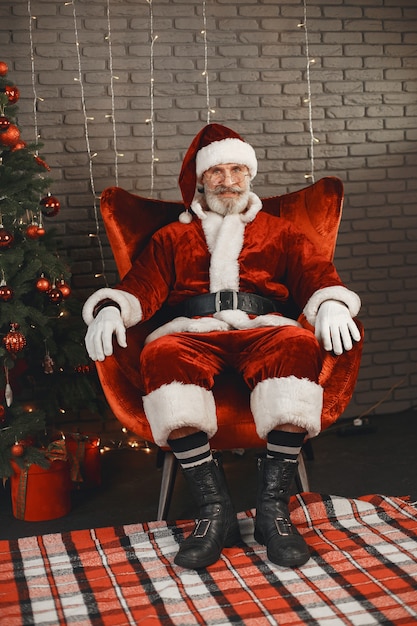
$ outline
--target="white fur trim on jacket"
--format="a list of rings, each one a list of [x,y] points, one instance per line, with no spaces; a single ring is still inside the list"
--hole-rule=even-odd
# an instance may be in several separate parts
[[[143,316],[141,306],[139,300],[133,295],[128,292],[116,289],[106,288],[102,288],[95,292],[88,298],[83,307],[82,314],[84,322],[88,325],[94,320],[93,313],[96,306],[100,302],[107,299],[112,300],[120,306],[120,311],[123,322],[126,328],[131,327],[141,321]]]
[[[343,286],[338,286],[336,285],[317,290],[312,295],[306,304],[303,311],[306,318],[309,323],[314,326],[319,308],[323,302],[330,300],[338,301],[346,305],[352,318],[358,315],[361,305],[361,300],[357,294]]]
[[[250,402],[252,412],[259,437],[265,439],[268,433],[279,425],[291,424],[306,429],[310,438],[318,435],[321,429],[321,416],[323,401],[323,390],[321,386],[307,379],[300,379],[293,376],[266,379],[257,384],[251,393]]]
[[[240,330],[264,327],[292,326],[303,327],[297,321],[280,315],[266,314],[268,315],[260,315],[254,318],[250,318],[248,314],[238,309],[236,310],[227,310],[216,313],[211,317],[192,318],[182,317],[178,317],[166,323],[159,327],[146,337],[145,345],[165,335],[181,332],[200,333],[231,330],[235,329]]]
[[[245,211],[240,214],[240,218],[244,223],[248,223],[252,222],[255,218],[257,214],[262,208],[262,201],[254,192],[250,192],[249,196],[248,205]]]
[[[233,214],[222,216],[210,211],[206,213],[206,218],[202,224],[208,248],[211,255],[209,272],[210,282],[210,292],[214,293],[223,289],[229,289],[238,290],[240,279],[239,274],[240,270],[238,259],[243,246],[245,229],[245,225],[253,220],[262,207],[262,202],[255,194],[251,193],[249,200],[247,212],[243,214]]]
[[[214,316],[217,320],[221,320],[229,325],[230,328],[240,330],[267,327],[294,326],[301,327],[303,326],[295,320],[279,315],[270,314],[260,315],[252,318],[245,312],[237,309],[235,310],[225,310],[215,313]]]
[[[145,344],[149,343],[163,336],[170,334],[182,332],[204,333],[208,332],[229,330],[232,328],[226,323],[213,317],[190,318],[186,317],[177,317],[159,327],[146,337]]]
[[[217,430],[217,420],[215,402],[213,392],[197,385],[185,384],[178,382],[173,382],[162,386],[142,398],[144,410],[150,426],[155,443],[159,446],[166,446],[170,433],[176,429],[189,426],[206,432],[210,439]]]
[[[213,293],[223,289],[230,289],[238,291],[239,287],[239,264],[238,260],[243,244],[245,227],[238,214],[234,214],[223,217],[219,228],[213,233],[210,227],[215,225],[216,221],[211,219],[203,222],[203,227],[208,245],[211,255],[209,272],[210,286],[210,292]]]

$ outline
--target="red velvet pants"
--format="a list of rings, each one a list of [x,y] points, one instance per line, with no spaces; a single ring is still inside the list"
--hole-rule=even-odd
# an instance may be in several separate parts
[[[148,394],[162,386],[175,381],[211,389],[214,384],[214,377],[226,368],[231,367],[241,373],[251,391],[259,382],[269,378],[283,378],[292,376],[317,383],[322,364],[320,345],[310,330],[292,326],[262,328],[204,333],[177,333],[163,336],[147,344],[142,351],[140,364],[145,393]]]

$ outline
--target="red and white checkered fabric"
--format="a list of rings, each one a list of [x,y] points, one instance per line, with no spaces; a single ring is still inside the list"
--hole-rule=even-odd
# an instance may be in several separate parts
[[[405,500],[374,495],[356,499],[302,493],[291,499],[292,518],[310,546],[312,557],[304,566],[293,570],[276,566],[267,561],[265,549],[253,540],[253,511],[238,514],[244,543],[239,546],[224,550],[219,562],[200,572],[182,569],[172,564],[179,543],[191,530],[193,523],[187,521],[170,524],[159,522],[63,533],[0,542],[0,626],[20,626],[24,624],[94,626],[150,625],[185,626],[197,624],[218,625],[237,624],[254,625],[333,626],[411,625],[417,622],[417,509]]]

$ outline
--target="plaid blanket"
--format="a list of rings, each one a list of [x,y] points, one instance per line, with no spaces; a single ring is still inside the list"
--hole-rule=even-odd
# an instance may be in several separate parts
[[[179,543],[192,527],[190,520],[173,523],[158,522],[69,532],[0,542],[0,626],[16,626],[38,624],[43,626],[74,625],[167,625],[185,626],[197,624],[220,625],[235,624],[254,625],[329,626],[413,625],[417,623],[417,509],[405,500],[374,495],[355,500],[309,493],[296,495],[291,501],[292,517],[311,548],[312,558],[303,566],[295,570],[278,567],[268,562],[264,548],[253,540],[253,510],[238,514],[244,543],[237,547],[225,549],[219,562],[202,571],[185,570],[174,565],[173,560]]]

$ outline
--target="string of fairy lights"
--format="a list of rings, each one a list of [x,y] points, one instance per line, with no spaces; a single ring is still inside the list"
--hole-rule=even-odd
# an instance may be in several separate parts
[[[150,80],[150,112],[149,116],[146,120],[146,124],[150,124],[151,136],[151,156],[150,179],[151,180],[150,187],[150,194],[152,198],[154,194],[155,174],[155,166],[159,159],[155,154],[155,111],[154,107],[155,89],[155,78],[154,55],[154,47],[159,35],[154,35],[154,25],[153,0],[147,0],[149,7],[150,39],[150,58],[149,62]]]
[[[33,36],[33,25],[37,17],[32,14],[31,0],[28,0],[27,4],[27,8],[29,20],[29,36],[30,50],[31,72],[31,78],[33,98],[33,107],[34,129],[35,157],[39,157],[38,145],[40,137],[40,133],[38,125],[38,102],[45,100],[37,94],[37,90],[36,83],[35,54]],[[40,209],[37,220],[39,229],[43,227],[43,219],[42,212]],[[28,223],[31,219],[31,217],[28,213]]]
[[[305,37],[306,76],[307,91],[307,95],[304,101],[308,106],[308,119],[310,142],[310,173],[305,174],[305,178],[310,180],[311,184],[315,182],[315,171],[314,148],[315,144],[319,143],[319,139],[315,136],[313,126],[313,114],[312,97],[311,82],[310,67],[315,64],[315,59],[310,56],[308,27],[307,14],[307,5],[306,0],[303,0],[303,21],[298,24],[297,26],[304,29]]]
[[[38,144],[39,136],[40,138],[38,127],[38,119],[37,115],[38,107],[38,101],[40,99],[37,93],[36,83],[35,60],[34,48],[33,35],[33,23],[36,18],[32,13],[31,0],[28,0],[27,7],[29,19],[29,37],[30,49],[31,71],[31,76],[33,96],[33,106],[34,128],[35,144]]]
[[[108,287],[99,214],[100,196],[96,190],[94,163],[98,153],[92,150],[90,136],[90,125],[95,119],[87,112],[86,91],[83,71],[76,0],[66,0],[63,5],[72,7],[73,26],[78,72],[74,79],[79,85],[84,128],[84,136],[88,161],[89,181],[92,197],[92,204],[95,230],[88,235],[97,241],[101,271],[94,275]],[[155,168],[159,160],[156,151],[155,94],[155,47],[159,36],[155,33],[154,0],[146,0],[149,10],[149,113],[144,122],[150,127],[150,196],[153,197],[155,190]],[[308,123],[310,170],[304,175],[311,183],[315,182],[315,162],[314,147],[319,141],[313,131],[313,110],[310,67],[316,62],[310,55],[307,7],[307,0],[302,0],[303,18],[296,26],[304,31],[304,38],[306,65],[306,95],[303,101],[308,107]],[[104,38],[108,47],[108,67],[111,110],[104,116],[112,122],[112,146],[114,154],[114,169],[115,185],[119,186],[119,158],[124,156],[118,149],[115,82],[119,79],[114,72],[111,18],[111,0],[106,0],[107,31]],[[205,83],[206,124],[210,124],[212,115],[217,111],[211,106],[209,64],[209,36],[207,22],[207,0],[201,0],[202,27],[200,33],[202,37],[204,63],[202,73]],[[37,104],[40,99],[36,91],[35,59],[33,37],[33,23],[36,18],[32,13],[31,0],[28,0],[30,54],[33,92],[33,106],[35,141],[38,142],[39,136],[37,109]]]
[[[103,248],[100,233],[99,208],[99,196],[96,192],[93,167],[93,159],[97,156],[97,152],[92,152],[89,131],[89,122],[94,121],[94,117],[89,116],[87,112],[85,89],[83,76],[77,14],[75,1],[71,0],[70,2],[66,2],[65,5],[71,5],[72,9],[76,54],[78,65],[78,76],[73,79],[79,83],[81,104],[84,121],[84,136],[88,160],[90,186],[93,202],[93,211],[96,228],[94,233],[90,233],[89,237],[94,237],[98,243],[101,265],[101,271],[95,275],[95,278],[101,278],[106,286],[108,285],[105,269],[105,264]]]
[[[207,111],[206,122],[208,125],[211,121],[211,114],[215,114],[215,110],[211,108],[210,103],[210,87],[209,83],[208,60],[208,48],[207,25],[206,4],[206,0],[203,0],[202,6],[203,26],[203,30],[200,32],[203,36],[204,48],[204,69],[202,74],[205,78],[206,96],[206,105]]]
[[[113,139],[114,164],[115,172],[115,183],[117,187],[119,184],[119,174],[118,163],[119,157],[124,157],[123,153],[118,153],[117,140],[117,128],[116,123],[115,100],[115,82],[120,78],[114,74],[113,67],[112,38],[110,4],[110,0],[107,0],[106,10],[107,24],[107,33],[106,37],[108,44],[108,48],[110,83],[111,107],[111,114],[105,116],[111,119],[112,123]]]

